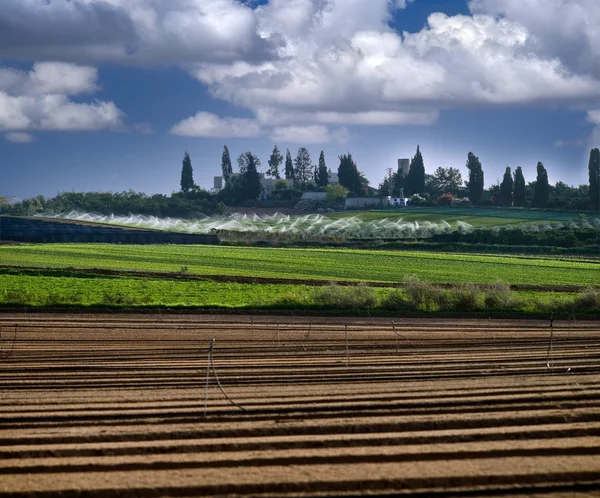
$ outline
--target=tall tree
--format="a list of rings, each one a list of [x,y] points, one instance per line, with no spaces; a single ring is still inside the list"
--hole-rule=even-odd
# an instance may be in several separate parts
[[[228,145],[224,145],[222,156],[221,166],[222,170],[222,175],[224,186],[230,181],[231,176],[233,172],[231,160],[229,150],[227,146]]]
[[[276,144],[268,161],[269,167],[266,173],[266,175],[270,176],[277,179],[280,179],[279,167],[283,161],[283,157],[278,148]]]
[[[484,175],[479,158],[471,152],[469,152],[466,166],[469,171],[469,181],[467,182],[467,187],[469,191],[469,199],[473,205],[478,205],[480,202],[483,194],[484,186]]]
[[[499,191],[500,203],[501,205],[507,207],[511,207],[513,203],[513,178],[511,168],[507,167],[504,175],[503,180],[500,186],[500,193]]]
[[[523,207],[525,204],[525,181],[521,166],[516,168],[514,175],[513,201],[514,207]]]
[[[407,192],[408,195],[421,194],[425,192],[425,171],[423,158],[418,145],[416,155],[412,158],[406,182]]]
[[[447,168],[438,167],[428,180],[426,186],[426,191],[435,196],[439,196],[447,193],[455,195],[458,193],[463,184],[462,176],[459,170],[451,167]]]
[[[537,169],[537,177],[534,194],[533,207],[538,208],[546,208],[548,203],[549,192],[549,188],[548,177],[547,172],[542,162],[538,162]]]
[[[294,161],[294,165],[295,179],[301,182],[305,183],[310,181],[311,179],[312,164],[309,152],[306,148],[302,147],[298,149],[297,155]]]
[[[181,189],[184,193],[188,193],[194,188],[193,173],[191,159],[188,152],[186,150],[182,164],[181,179],[180,186],[181,184]]]
[[[292,158],[289,149],[287,149],[285,163],[285,178],[289,180],[295,180],[296,176],[295,175]]]
[[[262,191],[261,178],[258,169],[260,166],[260,162],[259,158],[249,151],[240,155],[238,159],[238,163],[241,175],[241,182],[245,199],[254,201],[259,197]]]
[[[591,150],[589,162],[589,192],[592,209],[596,209],[600,210],[600,149],[595,148]]]
[[[338,169],[338,180],[340,184],[351,192],[356,194],[360,193],[362,185],[362,181],[360,173],[357,168],[357,166],[350,153],[339,156],[340,162]]]
[[[323,149],[320,153],[318,166],[316,169],[315,182],[317,186],[322,187],[327,187],[329,180],[329,176],[325,161],[324,153]]]

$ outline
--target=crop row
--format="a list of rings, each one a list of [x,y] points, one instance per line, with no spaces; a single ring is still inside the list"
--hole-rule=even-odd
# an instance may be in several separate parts
[[[402,288],[374,288],[362,285],[343,287],[335,285],[311,287],[307,285],[251,284],[212,281],[122,277],[74,274],[69,276],[33,275],[12,271],[0,275],[0,306],[59,307],[98,307],[125,308],[194,307],[208,309],[222,309],[286,310],[362,311],[504,311],[526,313],[564,312],[569,313],[582,312],[587,313],[600,311],[600,290],[588,290],[582,293],[562,293],[558,296],[549,292],[512,292],[507,284],[499,283],[483,288],[471,284],[448,289],[423,282],[411,275],[406,279]]]
[[[98,268],[120,270],[175,272],[183,271],[203,275],[216,275],[304,279],[389,282],[402,282],[407,275],[413,274],[425,281],[437,283],[492,283],[499,279],[515,284],[560,285],[586,286],[600,284],[600,261],[509,256],[435,253],[420,251],[393,252],[389,251],[335,249],[303,249],[210,246],[171,246],[167,245],[139,246],[99,244],[54,244],[50,245],[28,245],[0,247],[0,264],[29,267],[76,268]]]

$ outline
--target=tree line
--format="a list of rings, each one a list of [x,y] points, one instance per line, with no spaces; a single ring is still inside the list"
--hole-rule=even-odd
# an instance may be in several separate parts
[[[348,195],[410,196],[415,204],[448,205],[464,201],[477,206],[530,207],[544,209],[600,210],[600,149],[591,149],[588,167],[590,184],[572,187],[560,182],[550,186],[547,172],[542,162],[537,163],[535,180],[527,183],[522,167],[506,168],[502,181],[485,189],[483,167],[478,157],[469,151],[467,159],[468,180],[464,182],[459,169],[438,167],[431,175],[426,173],[423,156],[419,145],[414,157],[410,160],[408,174],[389,168],[376,193],[371,189],[367,190],[368,181],[358,167],[350,152],[340,156],[337,170],[339,185],[329,186],[332,171],[327,167],[324,152],[320,152],[318,163],[313,165],[308,149],[300,147],[294,159],[288,148],[284,156],[276,144],[269,158],[265,175],[275,180],[284,179],[293,180],[293,188],[288,188],[287,183],[275,181],[274,199],[291,203],[297,201],[305,190],[314,189],[331,192],[331,198],[339,200]],[[212,214],[225,212],[227,205],[253,205],[261,195],[260,159],[251,152],[245,152],[237,158],[238,174],[234,173],[228,147],[224,145],[221,166],[224,188],[213,195],[194,183],[191,157],[186,151],[182,162],[180,190],[169,195],[157,194],[150,196],[130,190],[118,193],[104,192],[63,192],[50,199],[40,196],[13,203],[0,195],[0,212],[19,214],[46,212],[60,213],[78,210],[108,215],[133,213],[159,216],[190,217],[201,213]]]

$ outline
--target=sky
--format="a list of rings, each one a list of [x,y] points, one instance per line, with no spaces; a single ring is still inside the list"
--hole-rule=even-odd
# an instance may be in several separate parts
[[[506,167],[522,166],[526,181],[534,181],[537,161],[544,162],[551,182],[562,181],[572,186],[587,183],[587,164],[590,148],[600,146],[600,3],[596,0],[27,0],[2,0],[0,11],[0,195],[22,198],[39,195],[52,196],[62,191],[138,191],[168,194],[179,189],[181,161],[186,150],[191,155],[195,182],[208,190],[219,173],[223,145],[228,145],[233,160],[248,149],[260,157],[264,171],[273,146],[296,153],[299,147],[307,147],[315,164],[322,149],[328,166],[336,171],[340,155],[349,152],[374,187],[401,158],[412,157],[420,144],[428,174],[438,167],[457,167],[467,180],[466,162],[468,151],[481,159],[487,187],[501,179]]]

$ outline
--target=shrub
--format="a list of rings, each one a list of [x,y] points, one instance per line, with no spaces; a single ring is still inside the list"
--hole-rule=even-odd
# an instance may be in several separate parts
[[[574,299],[573,305],[575,309],[582,311],[591,311],[600,310],[600,290],[596,288],[589,287],[582,293],[577,295]]]
[[[454,196],[450,193],[446,193],[438,197],[437,202],[439,206],[451,206],[455,200]]]
[[[484,300],[485,307],[495,309],[505,309],[514,306],[515,302],[514,295],[508,284],[500,280],[498,280],[486,290]]]
[[[344,287],[334,284],[316,289],[314,296],[315,301],[320,304],[331,307],[345,309],[362,309],[374,307],[377,301],[375,294],[372,288],[365,286],[367,285],[362,283],[356,286]]]
[[[408,304],[415,309],[420,310],[433,310],[447,307],[448,303],[448,295],[441,289],[437,288],[431,284],[423,282],[414,275],[409,275],[406,279],[404,288],[406,295]]]
[[[478,286],[471,284],[463,285],[453,290],[452,295],[452,303],[454,308],[458,310],[474,310],[481,307],[483,295],[480,288]]]
[[[406,299],[404,295],[400,290],[394,289],[387,294],[383,299],[381,303],[382,307],[389,310],[399,310],[408,308],[409,304]]]

